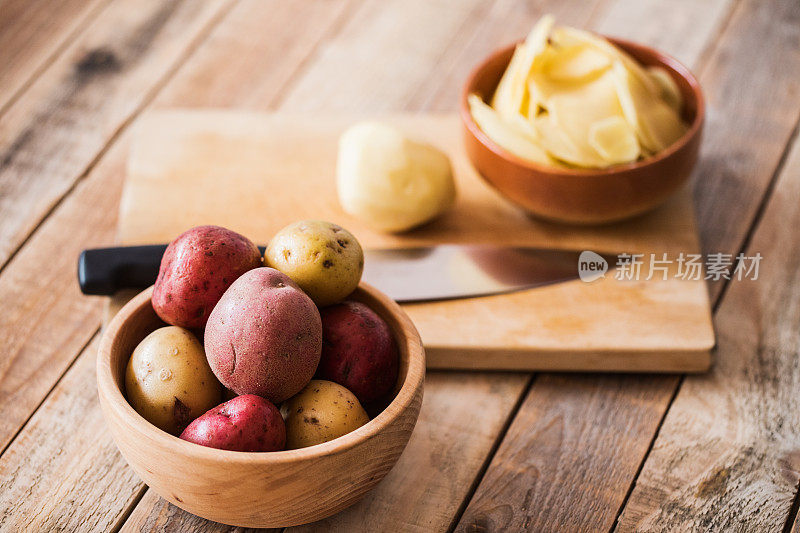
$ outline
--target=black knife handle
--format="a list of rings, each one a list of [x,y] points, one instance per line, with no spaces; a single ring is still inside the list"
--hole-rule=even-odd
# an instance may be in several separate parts
[[[80,254],[78,262],[78,280],[82,293],[88,295],[112,295],[122,289],[144,289],[155,283],[163,254],[168,245],[160,245],[151,245],[86,249]],[[260,245],[259,249],[263,256],[264,247]]]
[[[140,246],[103,248],[85,250],[80,254],[78,262],[78,281],[83,294],[92,295],[111,295],[122,289],[143,289],[153,284],[157,277],[161,260],[167,245],[146,245]]]

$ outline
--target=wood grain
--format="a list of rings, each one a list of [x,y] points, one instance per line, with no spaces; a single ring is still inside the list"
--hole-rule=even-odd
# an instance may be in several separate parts
[[[702,241],[706,252],[736,253],[743,245],[743,240],[756,219],[765,191],[770,184],[785,148],[795,129],[800,111],[800,47],[796,46],[800,38],[800,3],[793,0],[746,0],[737,5],[725,32],[721,36],[700,75],[710,109],[701,159],[694,174],[695,194]],[[723,282],[709,284],[712,298],[721,293]]]
[[[162,533],[183,533],[189,531],[200,531],[207,533],[280,533],[283,529],[257,529],[236,527],[209,521],[186,512],[158,496],[155,492],[148,490],[121,528],[119,533],[141,533],[147,531],[158,531]]]
[[[0,266],[4,264],[45,215],[90,167],[120,127],[148,100],[153,89],[178,64],[197,38],[224,10],[226,4],[220,1],[195,3],[152,0],[115,0],[86,29],[4,114],[0,127],[0,214],[4,222],[0,228]]]
[[[732,281],[715,319],[719,335],[718,359],[711,375],[686,378],[673,404],[619,521],[618,531],[699,531],[703,530],[782,531],[791,509],[800,480],[800,410],[797,393],[800,388],[800,368],[797,363],[800,341],[797,325],[800,320],[800,266],[797,261],[800,249],[795,233],[800,217],[796,202],[800,192],[800,142],[795,142],[793,151],[780,176],[763,217],[748,248],[746,255],[763,254],[758,281]]]
[[[642,376],[635,379],[619,376],[580,376],[548,375],[546,379],[536,378],[520,409],[460,522],[456,531],[606,531],[613,523],[627,486],[635,474],[638,463],[646,452],[649,442],[644,436],[655,433],[660,419],[660,398],[670,393],[672,381],[650,376]]]
[[[3,60],[0,64],[0,115],[25,88],[87,24],[107,4],[109,0],[70,0],[55,2],[44,0],[4,0],[0,5],[0,50],[4,51]]]
[[[97,405],[94,371],[98,343],[96,338],[82,353],[19,436],[0,458],[0,531],[108,531],[114,527],[118,519],[140,495],[144,487],[135,474],[120,460]]]
[[[101,299],[84,297],[80,292],[75,279],[75,263],[82,248],[101,245],[113,238],[116,219],[115,210],[96,207],[118,201],[124,176],[124,154],[116,150],[116,157],[106,158],[91,175],[77,186],[69,201],[61,205],[41,226],[29,242],[7,266],[0,276],[0,296],[5,312],[0,314],[0,336],[4,345],[0,357],[0,448],[1,452],[40,403],[99,327],[102,307]]]

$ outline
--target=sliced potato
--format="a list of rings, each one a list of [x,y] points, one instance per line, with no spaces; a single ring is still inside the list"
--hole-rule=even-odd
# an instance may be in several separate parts
[[[589,143],[605,161],[611,165],[634,161],[640,156],[640,148],[635,133],[626,120],[620,116],[611,116],[591,124],[589,131]]]
[[[476,95],[470,95],[469,100],[471,113],[478,126],[495,142],[501,147],[522,158],[534,162],[549,165],[558,165],[537,143],[535,137],[509,123],[504,121],[497,112]]]
[[[683,104],[679,87],[664,68],[642,66],[631,56],[604,38],[576,28],[555,27],[551,16],[546,16],[539,21],[523,43],[518,45],[489,105],[473,94],[469,100],[471,112],[478,126],[500,146],[525,159],[544,164],[589,168],[602,168],[647,157],[667,148],[683,135],[687,128],[679,114]]]
[[[558,82],[577,83],[589,81],[611,67],[611,61],[607,55],[589,46],[583,45],[578,45],[562,49],[545,63],[542,68],[543,73],[552,80]]]
[[[681,137],[686,130],[686,126],[680,119],[676,112],[661,99],[648,90],[632,72],[627,69],[620,63],[616,63],[613,68],[615,74],[614,79],[617,86],[618,96],[626,118],[635,131],[642,146],[655,153],[665,149]]]
[[[679,88],[677,84],[670,74],[664,68],[656,66],[651,66],[646,69],[650,76],[658,85],[660,90],[659,94],[664,101],[674,109],[680,113],[683,103],[683,99]]]

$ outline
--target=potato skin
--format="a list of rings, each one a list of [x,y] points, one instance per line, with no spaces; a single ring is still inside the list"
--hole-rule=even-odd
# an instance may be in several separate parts
[[[363,250],[355,237],[348,231],[333,223],[322,221],[302,221],[286,226],[273,237],[265,253],[265,264],[286,274],[296,282],[320,308],[342,300],[355,290],[361,278],[364,264]]]
[[[195,420],[180,434],[180,438],[203,446],[226,450],[252,452],[265,452],[282,450],[285,445],[286,434],[284,421],[277,407],[264,398],[254,395],[241,395],[213,408]]]
[[[322,334],[320,314],[311,299],[286,275],[272,268],[262,267],[247,272],[234,282],[211,313],[205,331],[205,345],[207,357],[212,370],[223,385],[238,394],[257,394],[277,404],[301,390],[314,375],[321,353]]]
[[[167,326],[155,330],[139,343],[129,360],[125,375],[126,396],[132,407],[147,420],[161,429],[177,435],[190,422],[221,401],[222,388],[208,365],[202,345],[191,331],[175,326]]]
[[[209,225],[195,227],[183,233],[169,244],[162,258],[152,297],[153,309],[167,323],[187,328],[203,328],[214,307],[228,287],[244,272],[262,266],[260,253],[256,245],[244,236],[222,227]]]
[[[348,390],[339,384],[323,380],[312,380],[300,393],[285,402],[281,407],[281,412],[285,419],[287,436],[286,449],[296,449],[311,446],[329,441],[344,435],[366,424],[369,420],[368,415],[355,396]]]
[[[397,381],[399,363],[398,348],[388,324],[365,304],[358,302],[347,301],[321,310],[323,333],[323,344],[321,360],[317,372],[318,377],[338,383],[353,392],[362,404],[366,405],[383,398],[391,392]]]

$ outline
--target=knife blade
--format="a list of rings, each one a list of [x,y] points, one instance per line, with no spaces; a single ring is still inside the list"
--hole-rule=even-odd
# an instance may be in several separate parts
[[[362,280],[374,286],[398,302],[405,303],[475,297],[512,292],[579,279],[579,251],[528,247],[512,247],[488,244],[474,245],[443,244],[439,245],[408,248],[365,250],[365,265]],[[147,245],[83,250],[78,260],[78,278],[82,293],[92,295],[110,295],[122,289],[144,289],[155,282],[166,245]],[[615,256],[596,253],[609,265],[613,265]]]

